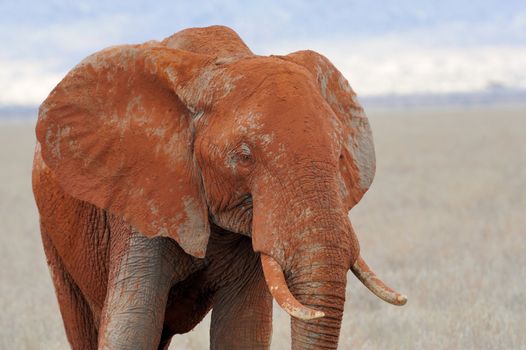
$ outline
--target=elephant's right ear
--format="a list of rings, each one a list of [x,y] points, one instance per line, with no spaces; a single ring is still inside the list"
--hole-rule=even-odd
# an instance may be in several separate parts
[[[193,153],[192,112],[200,102],[192,98],[203,95],[190,89],[192,79],[201,73],[212,61],[210,57],[172,49],[151,43],[144,45],[112,47],[87,58],[71,71],[51,93],[40,107],[37,129],[37,138],[41,145],[43,158],[65,191],[74,197],[93,204],[119,216],[147,236],[169,236],[176,240],[186,252],[197,257],[204,257],[209,236],[208,211],[202,188],[202,183]]]
[[[283,59],[301,65],[309,71],[317,84],[322,95],[342,123],[345,142],[340,163],[344,182],[347,189],[346,201],[349,210],[358,203],[370,186],[374,178],[376,166],[374,145],[369,122],[362,108],[356,99],[356,95],[345,78],[327,58],[313,51],[307,50],[292,53],[286,56],[277,56]]]

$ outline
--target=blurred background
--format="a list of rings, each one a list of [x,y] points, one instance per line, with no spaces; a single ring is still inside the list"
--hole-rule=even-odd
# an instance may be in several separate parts
[[[110,45],[160,40],[184,28],[222,24],[233,28],[257,55],[283,54],[302,49],[313,49],[327,56],[349,81],[364,106],[372,124],[377,156],[377,178],[366,196],[350,215],[361,243],[362,252],[380,277],[409,296],[409,303],[400,309],[377,300],[349,274],[347,306],[340,341],[341,349],[526,349],[526,268],[526,140],[526,2],[519,0],[489,0],[473,2],[448,0],[362,1],[173,1],[18,1],[0,1],[0,40],[4,43],[0,55],[0,338],[0,349],[68,349],[38,232],[38,216],[31,193],[30,177],[37,107],[68,70],[86,56]],[[189,334],[175,337],[171,348],[194,349],[208,348],[207,319]],[[275,308],[273,350],[290,348],[289,317]]]
[[[327,55],[352,83],[354,88],[364,100],[374,96],[373,102],[389,103],[399,97],[407,103],[415,103],[408,95],[429,102],[434,94],[458,94],[449,98],[463,103],[488,102],[517,95],[523,100],[526,87],[526,4],[519,0],[487,0],[474,3],[451,0],[437,1],[404,0],[400,1],[265,1],[257,2],[227,1],[187,2],[183,1],[158,1],[153,5],[146,1],[21,1],[1,1],[0,24],[0,38],[4,44],[0,54],[1,76],[0,106],[33,106],[39,104],[66,72],[87,55],[108,46],[124,43],[138,43],[154,39],[160,40],[184,28],[220,24],[234,28],[256,54],[286,53],[308,47]],[[470,94],[485,94],[478,99]]]

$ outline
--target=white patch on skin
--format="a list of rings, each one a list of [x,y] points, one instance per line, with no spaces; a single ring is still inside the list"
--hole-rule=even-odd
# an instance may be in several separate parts
[[[161,227],[158,232],[157,235],[157,236],[166,237],[170,237],[168,230],[164,227]]]
[[[355,131],[355,138],[353,139],[349,136],[349,149],[355,162],[358,167],[360,174],[360,187],[365,190],[369,188],[373,180],[376,168],[374,144],[373,141],[372,134],[367,118],[351,118],[351,124]]]
[[[354,95],[354,92],[350,86],[350,85],[347,80],[342,76],[344,75],[340,75],[338,79],[338,86],[346,92]]]
[[[148,207],[150,210],[150,212],[156,216],[159,212],[159,209],[155,204],[154,200],[149,200],[147,203]]]
[[[74,157],[78,158],[82,156],[81,148],[79,142],[75,139],[70,139],[68,143],[68,146]]]
[[[333,141],[331,145],[333,146],[333,152],[336,152],[334,153],[341,151],[336,147],[340,147],[340,140],[343,140],[343,126],[338,117],[335,116],[331,114],[331,115],[327,116],[327,118],[331,124],[331,135],[330,135]]]
[[[260,129],[263,129],[263,125],[260,120],[262,115],[263,114],[250,111],[248,113],[241,115],[236,116],[236,131],[240,134],[245,135],[249,137],[257,142],[264,148],[272,143],[274,139],[274,134],[262,134]]]
[[[169,43],[167,46],[167,47],[177,49],[186,48],[184,47],[188,46],[188,39],[184,37],[180,36],[172,36],[174,37],[170,37]]]
[[[248,132],[248,128],[245,126],[241,124],[237,126],[237,130],[239,133],[244,134]]]
[[[60,147],[62,139],[63,136],[67,136],[70,132],[71,129],[68,127],[64,127],[66,128],[58,129],[58,131],[56,135],[55,135],[52,130],[48,129],[46,133],[45,140],[46,144],[56,159],[60,159],[62,158],[61,151]]]
[[[38,142],[37,142],[35,147],[34,156],[33,166],[38,172],[42,171],[47,168],[47,166],[43,160],[42,158],[41,151],[41,144]]]
[[[39,110],[38,117],[41,121],[45,121],[47,118],[49,109],[47,101],[40,105]],[[48,100],[52,99],[53,95],[57,94],[56,93],[56,91],[53,91],[48,98]]]
[[[71,131],[71,127],[67,126],[62,128],[61,127],[59,134],[61,138],[64,136],[65,136],[69,135]]]
[[[143,104],[142,99],[143,101],[142,96],[138,95],[136,95],[131,98],[128,102],[126,112],[127,115],[132,115],[137,112],[144,112]]]
[[[287,151],[285,145],[281,143],[278,148],[278,155],[273,152],[270,153],[274,166],[281,168],[290,166],[288,164],[281,161],[282,158],[286,155]]]
[[[312,214],[313,213],[311,209],[312,208],[307,207],[303,208],[303,209],[299,218],[301,220],[305,220],[309,218]]]
[[[179,79],[178,75],[178,71],[173,67],[171,66],[169,66],[164,69],[164,72],[169,80],[173,85],[174,86],[176,86],[177,82]],[[157,65],[152,65],[155,66]]]
[[[244,55],[242,54],[240,55],[236,55],[219,57],[214,63],[218,65],[222,65],[234,62],[244,57]]]
[[[187,106],[192,106],[191,110],[193,114],[197,112],[193,107],[197,105],[201,102],[208,104],[212,102],[211,89],[212,91],[212,82],[218,73],[213,69],[216,67],[208,66],[203,69],[198,73],[197,73],[195,78],[191,80],[187,87],[183,89],[178,89],[183,97]]]
[[[115,113],[113,114],[107,118],[103,119],[103,122],[107,124],[109,128],[113,128],[120,131],[119,132],[120,136],[123,137],[129,129],[130,119],[131,116],[128,114],[121,116],[119,114]]]
[[[162,127],[157,127],[159,128],[153,127],[149,127],[151,128],[145,128],[143,129],[146,135],[151,136],[155,136],[159,138],[160,139],[164,137],[166,133],[166,129]]]
[[[223,69],[214,65],[209,65],[197,72],[196,72],[194,80],[193,78],[182,90],[179,86],[178,89],[181,98],[193,113],[197,113],[193,107],[201,103],[208,104],[212,103],[213,98],[216,97],[220,99],[225,97],[235,89],[235,82],[243,77],[241,76],[231,76]]]
[[[326,98],[327,94],[328,84],[328,75],[326,75],[324,69],[318,64],[316,67],[317,79],[319,83],[321,91],[322,96]]]
[[[177,231],[179,243],[184,250],[193,252],[206,249],[206,244],[208,240],[208,232],[206,232],[206,224],[203,220],[203,214],[201,208],[195,201],[195,200],[189,197],[184,197],[183,199],[184,211],[186,215],[186,220],[179,224]]]
[[[272,134],[262,134],[264,135],[260,135],[259,138],[262,143],[263,146],[268,146],[271,142],[272,144],[273,138],[274,140],[274,135]]]
[[[142,96],[138,95],[133,97],[128,103],[125,114],[126,118],[144,128],[149,123],[150,119],[147,112],[145,111]]]
[[[334,112],[344,113],[344,109],[342,105],[338,101],[338,100],[333,91],[328,88],[328,83],[330,78],[336,73],[333,67],[329,66],[324,61],[323,63],[326,67],[322,67],[319,63],[316,67],[317,78],[320,86],[321,94],[333,109],[337,108],[338,110]]]
[[[229,94],[230,93],[235,89],[235,82],[243,77],[241,76],[234,76],[236,77],[228,76],[224,75],[223,80],[224,91],[225,91],[223,95],[220,97],[222,98]]]
[[[168,142],[164,143],[162,147],[163,151],[168,157],[169,161],[167,164],[171,170],[175,170],[179,167],[181,162],[185,160],[186,152],[181,152],[181,146],[185,140],[181,140],[180,134],[176,133],[169,138]]]
[[[342,177],[340,172],[338,172],[337,177],[337,184],[342,198],[348,198],[349,194],[347,187]],[[346,170],[345,166],[344,169],[345,170]]]
[[[192,116],[192,118],[196,123],[200,121],[201,117],[204,115],[204,111],[200,111],[196,113]]]
[[[244,143],[243,142],[240,146],[241,151],[243,154],[244,155],[249,156],[251,155],[251,151],[248,145]]]
[[[225,162],[225,166],[230,169],[233,170],[235,170],[237,165],[236,158],[230,155],[226,157]]]
[[[122,45],[120,46],[112,46],[89,56],[79,63],[74,69],[92,69],[96,71],[106,71],[106,80],[112,81],[119,70],[114,67],[128,69],[131,62],[135,61],[138,51],[141,50],[131,45]]]
[[[243,117],[245,118],[241,117],[247,122],[248,133],[249,132],[253,133],[259,131],[263,126],[263,125],[260,120],[263,114],[250,111]]]
[[[130,198],[138,199],[144,196],[144,188],[140,187],[142,188],[133,188],[128,191]]]

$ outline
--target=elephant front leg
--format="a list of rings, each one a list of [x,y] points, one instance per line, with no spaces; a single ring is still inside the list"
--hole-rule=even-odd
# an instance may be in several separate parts
[[[150,239],[137,233],[132,233],[121,245],[111,249],[119,252],[120,258],[111,262],[107,294],[105,302],[99,335],[99,349],[157,349],[160,343],[166,305],[169,291],[174,279],[174,250],[169,238],[158,237]]]
[[[214,350],[225,349],[269,349],[271,340],[272,326],[272,299],[264,279],[260,264],[256,261],[252,267],[246,269],[244,274],[225,285],[216,293],[212,314],[210,337],[210,348]]]

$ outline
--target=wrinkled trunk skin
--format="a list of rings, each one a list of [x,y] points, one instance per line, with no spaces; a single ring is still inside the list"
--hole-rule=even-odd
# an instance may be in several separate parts
[[[325,242],[318,244],[306,245],[303,251],[295,253],[295,257],[291,269],[287,274],[287,283],[293,295],[304,305],[325,313],[325,317],[316,320],[304,321],[292,318],[291,322],[292,332],[292,349],[337,349],[345,299],[346,277],[350,259],[350,250],[348,246],[338,246],[347,239],[337,240],[349,234],[334,228],[309,228],[310,233],[317,237],[325,237]]]
[[[359,246],[347,217],[342,214],[336,214],[332,209],[320,209],[312,212],[308,219],[304,220],[293,219],[294,215],[290,215],[286,221],[289,227],[281,230],[287,238],[283,238],[287,243],[283,245],[282,251],[274,250],[274,255],[283,257],[281,263],[287,284],[292,294],[301,304],[314,310],[324,312],[326,316],[319,319],[304,321],[292,318],[292,349],[337,349],[345,299],[346,277],[350,266],[359,254]]]
[[[299,278],[295,279],[290,282],[292,292],[301,303],[306,306],[325,313],[325,317],[316,320],[304,321],[293,318],[291,319],[292,339],[292,349],[336,349],[338,344],[339,335],[341,324],[345,299],[345,287],[346,277],[341,273],[337,272],[330,268],[319,268],[317,272],[307,279],[303,280]],[[333,279],[329,283],[328,279]]]
[[[313,320],[305,321],[292,318],[292,349],[337,349],[345,298],[346,276],[351,265],[359,255],[359,245],[348,218],[336,176],[338,170],[323,162],[309,161],[279,176],[279,183],[275,183],[272,178],[255,189],[254,194],[253,244],[256,250],[272,257],[282,267],[289,290],[296,299],[305,306],[325,313],[325,317]]]

